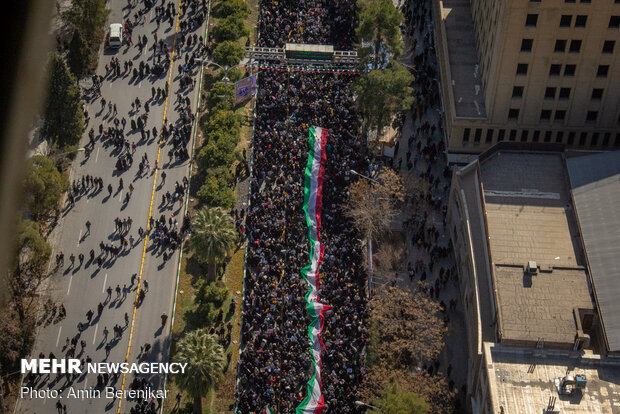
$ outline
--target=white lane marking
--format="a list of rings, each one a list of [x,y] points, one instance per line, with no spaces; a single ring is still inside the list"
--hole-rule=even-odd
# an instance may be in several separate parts
[[[98,323],[95,325],[95,327],[93,340],[93,344],[95,344],[96,338],[97,337]]]
[[[98,157],[100,148],[97,148],[96,158],[95,159],[95,163],[99,162],[98,161]]]
[[[68,296],[70,291],[72,281],[73,275],[71,275],[69,284],[67,294]]]
[[[81,239],[82,234],[82,230],[80,229],[79,235],[78,238],[77,246],[79,247],[79,246]]]
[[[102,293],[105,292],[106,285],[107,279],[107,275],[108,277],[107,272],[104,277],[104,280],[102,289]]]
[[[86,389],[88,378],[85,378],[84,385],[84,391]]]
[[[122,198],[123,190],[121,190],[120,193],[119,198],[119,202],[122,202]]]
[[[142,81],[141,81],[138,86],[140,89],[141,87]]]
[[[61,336],[62,326],[60,326],[58,334],[56,343],[56,347],[58,347],[60,336]]]

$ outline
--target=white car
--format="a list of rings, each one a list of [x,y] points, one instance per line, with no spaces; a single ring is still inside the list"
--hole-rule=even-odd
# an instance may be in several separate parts
[[[110,47],[115,48],[120,48],[122,44],[123,30],[123,25],[119,23],[114,23],[110,25],[109,38],[108,43]]]

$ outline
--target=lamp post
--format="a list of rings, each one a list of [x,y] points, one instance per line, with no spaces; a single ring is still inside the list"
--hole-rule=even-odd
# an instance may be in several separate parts
[[[57,154],[54,154],[50,157],[48,153],[47,157],[49,158],[53,158],[51,159],[65,155],[71,154],[77,152],[82,152],[86,151],[86,149],[85,147],[81,147],[74,150],[61,153]]]
[[[358,407],[361,407],[370,408],[379,412],[380,412],[377,407],[371,405],[358,400],[353,403]]]

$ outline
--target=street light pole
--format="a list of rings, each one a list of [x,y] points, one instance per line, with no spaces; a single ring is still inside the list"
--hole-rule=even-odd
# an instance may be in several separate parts
[[[85,146],[74,150],[61,153],[57,154],[53,154],[52,157],[49,156],[49,154],[46,156],[50,158],[54,158],[59,157],[65,155],[71,154],[77,152],[82,152],[86,150]]]
[[[361,401],[358,400],[353,403],[358,407],[363,407],[370,408],[379,412],[380,412],[378,408],[369,404],[365,403]]]

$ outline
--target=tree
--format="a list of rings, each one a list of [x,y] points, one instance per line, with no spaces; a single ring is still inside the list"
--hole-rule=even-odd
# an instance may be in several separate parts
[[[85,75],[92,61],[92,53],[86,41],[80,31],[76,28],[73,33],[68,52],[67,57],[68,64],[73,74],[78,80]]]
[[[58,207],[59,202],[63,192],[67,190],[69,185],[68,180],[65,175],[60,172],[51,160],[41,155],[35,155],[28,160],[26,168],[25,191],[26,204],[31,214],[37,219],[42,217]]]
[[[82,33],[89,44],[98,46],[101,40],[102,28],[104,27],[109,11],[106,7],[106,0],[72,0],[70,9],[62,13],[62,19],[67,23],[71,25]]]
[[[84,114],[81,107],[82,103],[79,88],[76,84],[76,80],[71,74],[64,60],[59,55],[53,55],[48,65],[49,87],[45,111],[45,117],[42,131],[45,136],[62,147],[76,145],[80,140],[84,127]]]
[[[218,3],[215,9],[215,17],[220,18],[224,18],[233,15],[244,18],[250,15],[250,10],[245,0],[225,0],[218,2]]]
[[[413,90],[409,85],[413,82],[414,78],[412,74],[400,64],[392,62],[388,68],[380,70],[374,70],[357,78],[353,84],[353,89],[357,96],[357,106],[364,120],[365,128],[376,128],[378,136],[391,121],[393,115],[402,110],[410,107],[414,101]]]
[[[413,392],[404,391],[398,384],[392,383],[384,388],[381,397],[373,400],[373,405],[377,407],[378,410],[371,410],[370,413],[411,414],[424,414],[428,412],[429,408],[428,404],[418,395]]]
[[[208,280],[214,281],[216,277],[216,265],[224,260],[234,247],[237,236],[232,218],[224,209],[217,207],[202,207],[196,214],[192,224],[191,247],[199,260],[208,265]]]
[[[203,171],[211,168],[224,167],[230,167],[237,157],[238,152],[236,152],[234,142],[229,140],[223,140],[220,142],[208,142],[200,151],[197,158],[198,164]]]
[[[235,112],[227,110],[217,111],[210,116],[205,126],[205,131],[208,135],[218,133],[225,133],[233,136],[238,137],[240,131],[241,123],[240,117]]]
[[[201,203],[209,207],[219,207],[228,210],[234,207],[236,201],[234,191],[228,186],[228,178],[231,176],[226,167],[226,174],[222,170],[225,168],[221,168],[214,171],[208,171],[206,175],[204,183],[198,191],[197,195]]]
[[[372,341],[372,349],[369,353],[369,360],[375,362],[399,369],[432,363],[438,356],[444,345],[444,338],[447,328],[439,315],[441,306],[420,289],[415,294],[393,287],[377,292],[370,302],[371,311],[370,324],[375,335]]]
[[[216,41],[220,42],[223,41],[235,41],[243,37],[249,36],[249,32],[246,27],[242,16],[236,15],[231,15],[218,22],[215,28],[214,34]]]
[[[193,409],[193,414],[202,414],[202,397],[215,387],[222,374],[224,366],[224,349],[218,342],[217,336],[208,333],[207,329],[199,329],[189,333],[179,341],[176,354],[174,358],[176,362],[188,364],[184,372],[177,375],[176,378],[180,387],[188,392],[194,398]]]
[[[244,47],[235,42],[231,41],[225,41],[218,44],[214,50],[212,56],[214,61],[218,64],[222,66],[229,67],[236,66],[240,62],[243,57],[245,52]]]
[[[402,52],[403,44],[400,33],[400,26],[403,20],[403,15],[394,5],[393,0],[358,0],[358,5],[360,9],[359,20],[359,25],[357,29],[357,33],[361,41],[372,42],[375,56],[374,63],[374,68],[383,67],[387,62],[387,57],[384,51],[384,46],[396,59]]]
[[[221,82],[217,82],[211,87],[207,100],[207,106],[211,112],[218,112],[224,110],[229,111],[233,109],[234,93],[234,85]],[[232,69],[229,73],[233,72]]]

